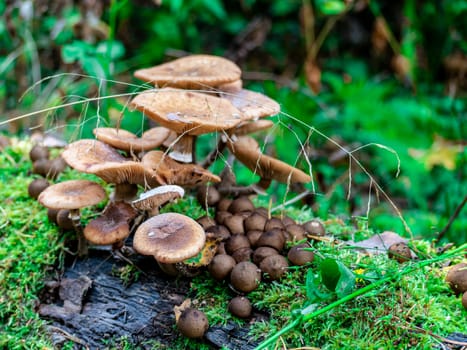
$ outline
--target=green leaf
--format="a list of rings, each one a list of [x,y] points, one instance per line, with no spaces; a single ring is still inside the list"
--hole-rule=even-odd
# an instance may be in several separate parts
[[[86,57],[93,50],[92,46],[82,41],[75,41],[70,44],[64,45],[62,48],[62,58],[65,63],[72,63],[78,60],[79,61]]]
[[[107,58],[111,60],[115,60],[122,57],[125,53],[125,49],[123,45],[120,41],[106,41],[98,44],[96,48],[96,52],[103,55]]]
[[[320,267],[322,281],[325,286],[330,290],[336,292],[338,297],[342,297],[351,293],[355,285],[355,276],[352,271],[339,261],[330,258],[326,258],[321,262]]]
[[[215,16],[219,19],[225,19],[227,15],[226,14],[225,10],[221,1],[217,0],[203,0],[204,6]]]
[[[317,8],[318,6],[319,11],[325,15],[336,15],[340,14],[345,11],[346,7],[345,3],[343,1],[339,0],[317,0],[316,2]]]

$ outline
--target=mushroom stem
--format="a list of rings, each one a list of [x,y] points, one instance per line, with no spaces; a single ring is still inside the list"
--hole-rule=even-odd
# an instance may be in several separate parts
[[[194,152],[196,136],[187,134],[183,134],[178,136],[176,143],[172,145],[172,150],[168,156],[177,161],[184,163],[194,163],[195,159]]]
[[[83,233],[83,229],[81,223],[80,213],[79,209],[70,209],[69,216],[70,220],[71,220],[77,236],[78,242],[78,248],[77,252],[79,257],[85,256],[88,255],[88,245]]]

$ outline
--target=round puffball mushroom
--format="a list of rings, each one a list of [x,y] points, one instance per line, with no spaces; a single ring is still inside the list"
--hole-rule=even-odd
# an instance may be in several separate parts
[[[314,254],[312,251],[305,249],[310,247],[308,244],[304,243],[305,244],[300,244],[295,246],[290,249],[287,256],[289,260],[293,265],[300,266],[304,265],[309,262],[312,262],[314,259]]]
[[[257,266],[250,262],[239,262],[232,270],[230,276],[230,280],[233,287],[237,290],[245,293],[250,292],[254,290],[258,287],[261,280],[261,273]]]
[[[238,296],[236,297],[235,297],[229,302],[228,307],[229,312],[235,316],[239,317],[240,318],[246,318],[250,316],[252,311],[252,307],[251,303],[249,299],[243,296]]]
[[[391,245],[388,250],[388,257],[397,261],[400,263],[403,263],[412,259],[411,250],[405,242],[399,242]]]
[[[451,267],[446,277],[446,281],[447,281],[450,287],[456,295],[467,292],[467,263],[460,263]]]
[[[208,329],[210,325],[206,316],[202,311],[192,308],[186,308],[181,314],[179,320],[178,318],[177,326],[179,330],[185,337],[190,338],[202,338]]]
[[[28,193],[31,198],[37,199],[41,192],[49,186],[50,186],[50,183],[45,179],[39,178],[41,179],[36,179],[31,182],[28,186]]]
[[[222,280],[228,277],[232,270],[236,264],[235,259],[230,256],[226,254],[217,254],[208,266],[208,269],[212,277],[217,280]]]
[[[272,255],[263,259],[260,264],[260,268],[263,273],[266,280],[271,281],[279,279],[286,273],[288,267],[288,263],[285,257],[281,255]]]

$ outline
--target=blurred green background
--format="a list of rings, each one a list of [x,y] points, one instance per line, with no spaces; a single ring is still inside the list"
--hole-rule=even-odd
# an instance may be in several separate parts
[[[0,1],[0,133],[23,136],[38,130],[61,135],[69,141],[92,136],[92,129],[97,125],[119,126],[139,134],[148,126],[140,113],[128,110],[127,105],[133,94],[147,88],[132,76],[133,71],[192,53],[216,54],[229,58],[242,67],[245,87],[262,92],[281,103],[283,113],[273,118],[277,125],[270,131],[258,136],[266,152],[312,173],[314,183],[288,189],[276,183],[268,191],[276,206],[305,190],[311,193],[294,205],[307,205],[322,219],[335,216],[379,230],[391,230],[403,234],[404,226],[385,196],[383,190],[401,212],[415,236],[433,239],[442,231],[467,194],[466,167],[467,22],[467,1],[307,0],[300,1],[220,0],[56,1],[33,1]],[[463,207],[444,236],[444,240],[461,243],[467,240],[467,210]],[[246,169],[236,165],[238,182],[251,183],[256,177]],[[215,146],[215,139],[209,136],[198,150],[200,158]],[[7,122],[11,118],[42,110],[34,115]],[[355,159],[350,162],[348,154],[341,147],[351,152]],[[220,171],[220,163],[213,165],[213,171]]]

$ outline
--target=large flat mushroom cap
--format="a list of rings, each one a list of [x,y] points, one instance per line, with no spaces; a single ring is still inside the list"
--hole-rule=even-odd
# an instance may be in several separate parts
[[[95,182],[87,180],[70,180],[52,185],[47,188],[39,195],[38,200],[45,207],[52,209],[69,209],[69,210],[82,208],[95,205],[97,204],[106,198],[106,194],[102,186]]]
[[[280,105],[272,99],[260,93],[249,90],[243,89],[236,93],[227,94],[222,94],[222,97],[228,100],[241,112],[243,120],[248,120],[261,118],[263,117],[277,115],[280,111]]]
[[[184,215],[176,213],[166,213],[152,217],[141,224],[135,233],[133,244],[134,249],[139,253],[143,255],[153,255],[157,261],[164,263],[174,263],[183,261],[196,255],[203,249],[206,238],[203,228],[194,220]]]
[[[311,177],[303,171],[275,158],[262,154],[257,142],[253,138],[246,136],[241,136],[234,142],[228,142],[227,146],[234,156],[247,167],[262,178],[273,179],[285,183],[306,183],[311,181]]]
[[[85,172],[89,173],[91,168],[96,165],[99,165],[105,162],[116,162],[120,163],[128,160],[124,157],[116,150],[110,146],[100,141],[91,139],[82,139],[69,144],[62,153],[63,158],[69,166],[81,172]]]
[[[232,105],[229,100],[205,94],[178,89],[165,88],[152,92],[145,92],[138,95],[132,100],[131,104],[150,118],[162,125],[180,134],[197,135],[233,128],[241,122],[241,112]]]
[[[187,89],[191,88],[198,89],[208,86],[213,87],[239,80],[241,76],[241,69],[233,62],[227,59],[221,57],[210,55],[191,55],[174,60],[154,67],[142,69],[135,71],[134,76],[146,82],[152,83],[157,86],[169,86]]]

